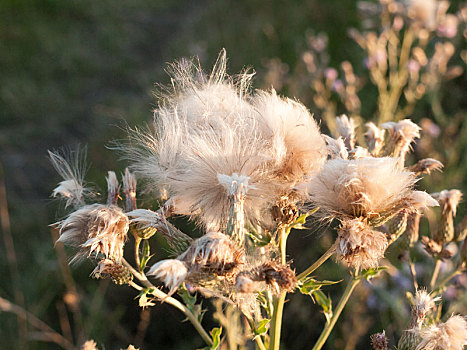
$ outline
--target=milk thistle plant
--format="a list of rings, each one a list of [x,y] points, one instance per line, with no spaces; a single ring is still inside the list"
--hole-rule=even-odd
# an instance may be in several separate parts
[[[90,275],[95,278],[110,278],[114,283],[134,288],[141,307],[152,307],[164,301],[183,312],[210,349],[245,346],[239,339],[243,335],[259,349],[279,350],[284,306],[288,293],[298,292],[310,296],[324,312],[327,322],[312,349],[317,350],[322,348],[357,285],[376,276],[384,267],[379,264],[389,247],[396,241],[405,241],[408,247],[419,240],[417,223],[426,208],[441,205],[440,231],[431,238],[423,236],[425,247],[437,262],[450,257],[446,245],[456,237],[453,221],[461,193],[455,189],[431,195],[416,188],[418,179],[433,170],[439,170],[443,165],[434,159],[425,159],[406,167],[406,157],[414,140],[420,137],[420,128],[408,119],[376,125],[368,122],[365,145],[358,145],[355,120],[344,115],[336,119],[338,133],[335,138],[322,134],[316,121],[302,103],[277,95],[275,91],[252,90],[250,83],[252,76],[247,71],[233,77],[226,74],[226,54],[223,50],[210,74],[204,73],[196,61],[183,60],[170,66],[172,85],[161,91],[153,122],[146,130],[129,129],[127,140],[115,147],[129,164],[120,182],[115,172],[109,171],[107,178],[108,192],[106,203],[96,203],[84,180],[82,154],[76,152],[66,156],[58,152],[49,152],[52,163],[63,179],[53,191],[53,196],[62,198],[71,212],[55,224],[60,234],[58,241],[75,248],[71,264],[90,259],[97,265]],[[461,349],[467,342],[466,320],[455,314],[444,323],[432,314],[445,283],[437,284],[437,263],[429,292],[419,289],[413,299],[413,316],[408,330],[402,330],[398,349]],[[307,218],[312,216],[323,224],[337,223],[335,243],[305,270],[297,273],[287,252],[287,238],[297,229],[304,229]],[[309,276],[332,256],[349,270],[349,276],[342,278],[347,285],[336,306],[323,291],[326,286],[337,282],[325,280],[325,276]],[[221,322],[217,328],[206,330],[202,324],[203,311],[198,301],[200,297],[212,300],[220,314],[227,307],[244,319],[249,329],[240,331],[227,322]],[[183,232],[169,221],[175,216],[184,216],[196,222],[203,235],[198,238]],[[157,235],[163,237],[170,248],[171,259],[155,261],[150,242]],[[144,191],[158,198],[160,206],[156,208],[138,208],[138,195]],[[388,349],[384,333],[372,337],[373,349]],[[464,242],[456,274],[464,270],[467,254]],[[466,239],[457,234],[457,241]]]

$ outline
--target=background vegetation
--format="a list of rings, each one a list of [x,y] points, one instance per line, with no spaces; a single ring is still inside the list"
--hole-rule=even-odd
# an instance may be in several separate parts
[[[251,0],[228,1],[146,0],[118,1],[0,0],[0,209],[3,239],[0,243],[0,296],[18,304],[77,343],[91,338],[107,349],[115,349],[133,343],[145,349],[191,349],[202,346],[202,342],[189,323],[181,323],[182,315],[163,304],[141,313],[133,291],[88,278],[92,266],[69,269],[62,248],[54,246],[55,234],[48,225],[65,213],[49,196],[58,179],[46,157],[46,150],[79,143],[88,145],[88,158],[92,165],[86,179],[105,189],[103,174],[108,170],[120,171],[126,166],[118,161],[118,156],[105,147],[110,141],[124,136],[123,127],[139,125],[151,119],[151,110],[156,102],[153,96],[154,83],[166,83],[168,78],[164,71],[166,63],[181,57],[199,56],[202,65],[209,69],[221,48],[225,47],[230,59],[229,72],[236,73],[246,65],[256,70],[255,88],[269,88],[272,84],[283,94],[292,94],[306,103],[319,120],[322,116],[314,109],[310,85],[292,83],[304,79],[302,55],[308,48],[307,38],[322,32],[328,34],[328,66],[338,68],[344,59],[351,62],[357,74],[364,70],[364,53],[347,35],[349,27],[361,28],[363,20],[358,16],[356,2],[349,0],[309,1]],[[467,81],[465,73],[443,85],[438,96],[443,111],[441,117],[433,108],[433,96],[424,98],[411,115],[416,123],[426,120],[442,131],[427,148],[415,151],[437,157],[445,164],[444,175],[436,174],[430,181],[422,184],[430,192],[454,188],[467,192],[467,164],[464,160],[467,146],[465,89]],[[362,286],[354,296],[328,343],[328,349],[369,349],[369,335],[393,322],[395,330],[407,320],[409,309],[402,307],[405,297],[402,287],[408,278],[397,274],[374,286]],[[283,335],[284,349],[303,349],[318,336],[324,321],[317,307],[299,300],[305,296],[292,295],[286,305]],[[332,238],[321,228],[295,233],[289,241],[289,254],[295,258],[294,267],[299,271],[320,255]],[[56,346],[38,340],[27,342],[23,328],[14,315],[0,312],[0,349],[52,349]],[[361,118],[373,121],[377,92],[368,83],[359,92],[360,101],[366,101]],[[322,274],[339,281],[346,271],[331,264],[323,267]],[[465,300],[451,310],[465,313]],[[331,297],[341,289],[339,285],[328,289]],[[466,286],[465,276],[461,276],[456,283]],[[465,206],[461,204],[458,217],[464,217]],[[159,249],[161,256],[165,253],[162,243]],[[459,2],[453,1],[452,8],[458,8]],[[465,38],[458,43],[465,49]]]

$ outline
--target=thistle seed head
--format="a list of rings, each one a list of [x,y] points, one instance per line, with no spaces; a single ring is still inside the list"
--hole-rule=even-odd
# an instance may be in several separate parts
[[[106,178],[108,195],[107,200],[107,204],[110,205],[117,205],[118,200],[120,195],[119,193],[120,189],[120,185],[117,179],[116,175],[114,171],[108,171],[108,175]]]
[[[360,219],[343,220],[338,232],[338,237],[336,241],[336,249],[337,257],[348,266],[357,270],[377,267],[379,259],[383,257],[388,245],[388,241],[384,233],[372,229]]]
[[[368,146],[370,153],[376,156],[378,156],[380,153],[384,145],[385,131],[384,129],[381,129],[377,127],[374,123],[370,122],[365,124],[367,128],[367,132],[365,134],[367,141]]]
[[[177,259],[167,259],[158,262],[151,267],[147,274],[147,275],[154,276],[159,279],[161,279],[169,290],[169,295],[171,295],[177,290],[180,285],[186,278],[188,274],[188,269],[185,263]]]
[[[226,235],[219,232],[210,232],[193,242],[187,250],[176,259],[183,261],[194,270],[199,269],[219,275],[229,273],[243,264],[245,258],[243,250],[237,247],[237,245]]]
[[[350,151],[354,149],[356,143],[355,132],[356,126],[354,119],[348,117],[344,114],[336,118],[337,129],[337,133],[342,137],[346,148]]]
[[[467,322],[463,316],[457,315],[451,317],[444,323],[427,327],[420,330],[419,334],[421,338],[421,341],[416,348],[416,350],[463,350],[465,345],[467,345]]]
[[[93,205],[87,205],[70,214],[66,219],[57,223],[56,224],[60,232],[60,237],[57,241],[80,249],[71,262],[73,262],[85,257],[102,254],[106,257],[119,262],[123,256],[123,248],[126,240],[129,227],[129,221],[127,217],[119,207],[112,205],[91,204]]]
[[[100,278],[104,279],[107,278],[111,278],[114,283],[120,285],[128,283],[133,279],[133,275],[131,273],[128,268],[109,259],[101,259],[95,269],[92,271],[91,276],[98,279]]]

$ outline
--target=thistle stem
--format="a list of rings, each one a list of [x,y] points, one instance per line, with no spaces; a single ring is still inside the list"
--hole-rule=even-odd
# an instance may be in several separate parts
[[[269,346],[270,350],[279,350],[280,346],[280,341],[283,310],[285,299],[287,292],[283,291],[278,298],[274,301],[274,307],[273,316],[271,322],[272,326],[271,329],[270,342]],[[290,231],[290,227],[284,226],[280,228],[279,235],[279,246],[281,253],[281,262],[284,266],[286,263],[286,243],[288,235]]]
[[[204,329],[200,322],[196,317],[186,306],[176,299],[169,296],[165,293],[153,285],[147,278],[144,274],[139,272],[135,269],[124,259],[122,259],[122,262],[130,271],[145,287],[150,288],[152,293],[156,298],[165,302],[175,307],[184,313],[185,315],[192,324],[208,346],[212,346],[212,341],[210,336]]]
[[[360,281],[362,279],[353,277],[351,281],[348,284],[341,298],[331,319],[329,323],[325,327],[322,332],[318,340],[315,344],[312,350],[320,350],[324,345],[326,341],[337,321],[339,317],[350,297],[353,291]]]
[[[436,259],[435,265],[430,283],[430,287],[432,291],[433,290],[437,279],[439,274],[440,269],[441,261],[440,259]]]
[[[285,302],[286,293],[284,290],[280,295],[275,301],[274,306],[274,311],[271,323],[270,346],[269,345],[270,350],[280,350],[280,340],[281,332],[282,318],[284,302]]]
[[[139,249],[142,239],[139,237],[135,236],[134,250],[135,260],[138,270],[141,271],[140,267],[141,267],[140,253],[140,249]]]
[[[262,339],[260,335],[256,335],[254,338],[255,341],[259,350],[266,350],[266,348]],[[251,318],[244,314],[245,317],[249,325],[253,333],[255,329],[256,328],[254,322]]]
[[[319,267],[333,255],[335,251],[335,247],[333,244],[324,254],[309,267],[304,271],[297,276],[297,280],[302,280],[317,269]]]

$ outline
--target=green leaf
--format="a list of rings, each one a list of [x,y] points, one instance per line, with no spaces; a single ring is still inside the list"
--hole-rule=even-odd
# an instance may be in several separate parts
[[[258,327],[257,327],[253,330],[255,335],[255,337],[263,335],[267,333],[268,329],[267,325],[269,324],[270,320],[271,319],[262,319],[264,320],[260,321]]]
[[[314,297],[317,303],[322,307],[324,315],[325,315],[327,323],[329,323],[331,319],[333,314],[332,307],[332,303],[331,298],[325,295],[321,290],[316,290],[318,291],[313,292]]]
[[[143,271],[147,264],[147,263],[152,256],[151,254],[150,256],[150,245],[148,240],[143,240],[143,253],[140,264],[140,271]]]
[[[329,281],[327,280],[319,281],[312,278],[307,278],[299,287],[299,291],[303,294],[308,295],[312,294],[314,291],[319,290],[322,286],[326,286],[336,284],[341,282],[343,280],[335,281]]]
[[[210,332],[213,344],[212,345],[210,348],[210,350],[217,350],[220,345],[221,340],[220,338],[222,331],[222,327],[218,327],[220,328],[213,328]]]
[[[308,217],[316,212],[319,208],[320,207],[317,207],[301,215],[293,222],[289,225],[290,228],[299,229],[306,229],[305,225],[307,217]]]
[[[185,284],[182,284],[176,292],[180,295],[184,302],[187,308],[195,315],[199,322],[201,322],[204,314],[206,310],[205,311],[202,307],[202,303],[197,304],[196,301],[196,296],[189,293],[185,286]]]
[[[367,280],[369,280],[375,277],[382,271],[386,270],[388,268],[386,267],[383,266],[375,268],[370,268],[361,272],[359,276],[356,277],[356,279],[359,279],[364,278]]]

